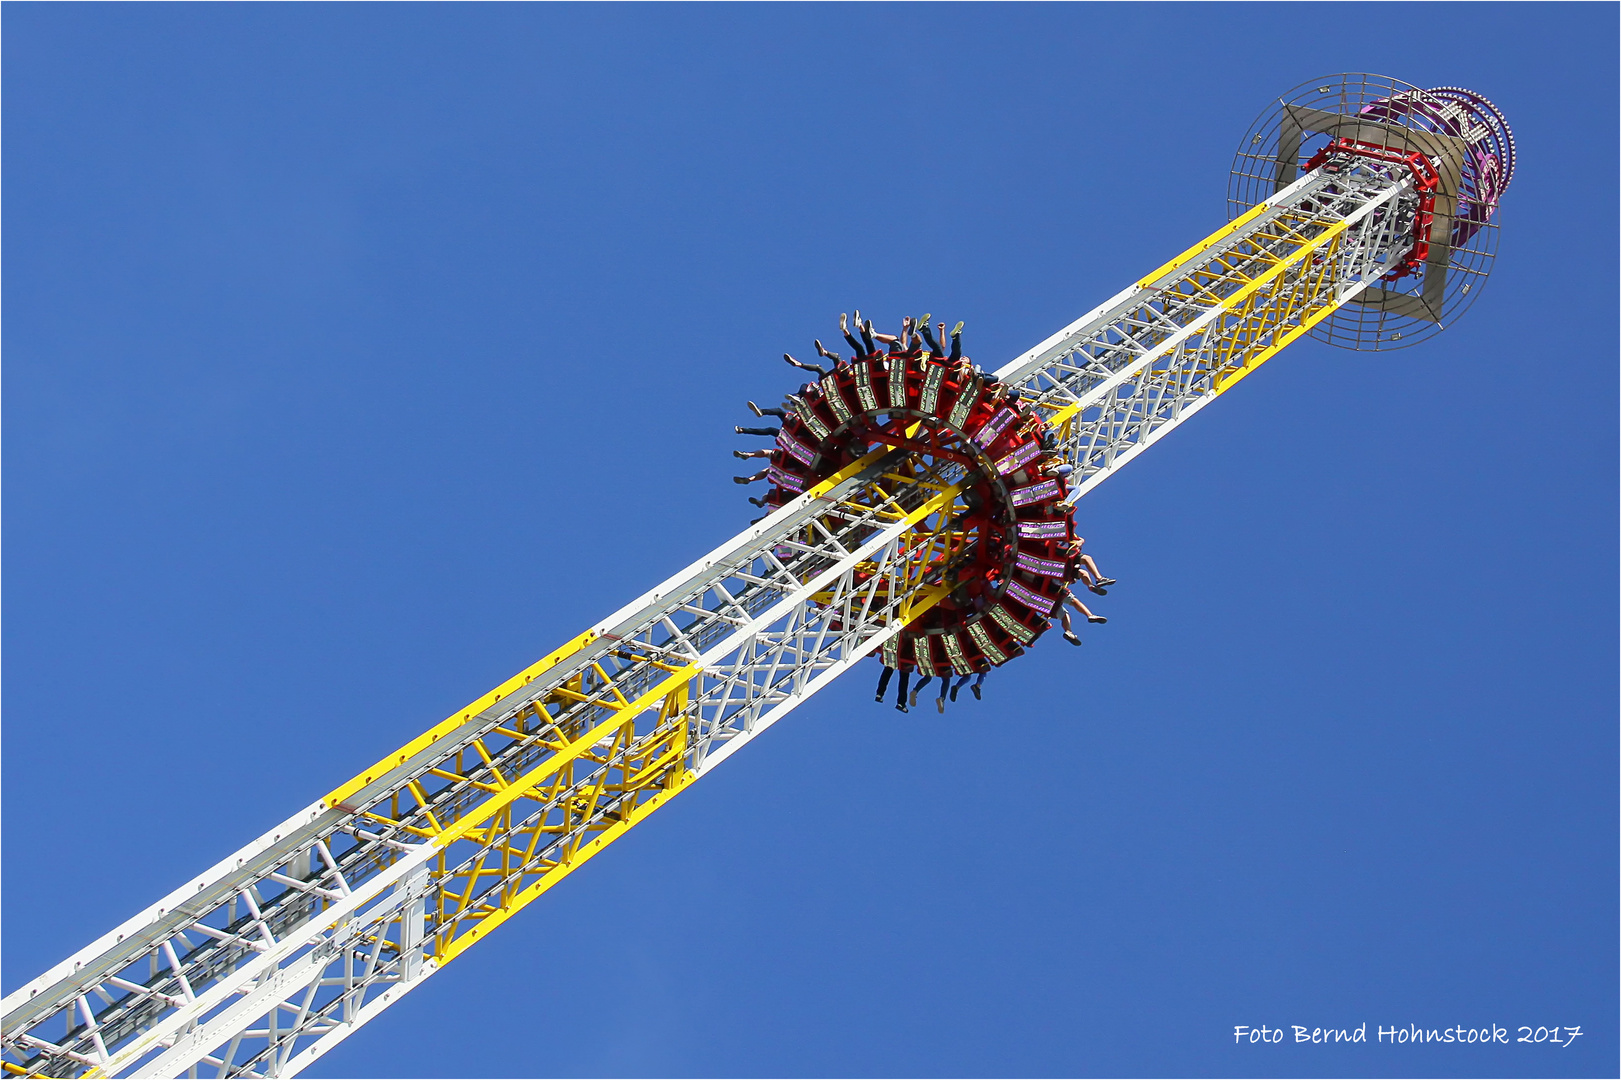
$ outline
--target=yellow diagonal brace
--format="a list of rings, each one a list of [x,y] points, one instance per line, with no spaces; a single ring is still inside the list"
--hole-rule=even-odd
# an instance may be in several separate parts
[[[1217,380],[1214,392],[1218,395],[1225,392],[1255,370],[1279,351],[1306,333],[1314,326],[1339,308],[1338,304],[1328,303],[1320,306],[1302,320],[1299,325],[1276,337],[1274,344],[1247,360],[1243,366],[1233,369],[1230,374],[1225,374]]]
[[[455,958],[532,901],[547,891],[681,791],[696,777],[696,773],[686,769],[676,782],[630,810],[624,817],[578,849],[570,860],[553,867],[546,875],[513,896],[510,902],[441,946],[436,959],[441,965]]]
[[[583,753],[617,728],[636,717],[676,687],[698,674],[701,670],[698,664],[690,664],[673,675],[660,681],[657,685],[577,739],[570,742],[567,747],[515,780],[499,794],[492,797],[443,831],[434,839],[438,845],[447,846],[501,809],[526,795],[565,765],[579,758]]]
[[[457,934],[455,923],[447,923],[439,933],[450,938],[438,948],[436,959],[442,965],[454,959],[527,905],[549,890],[687,787],[696,777],[696,773],[688,769],[674,773],[667,786],[646,800],[628,809],[622,818],[580,847],[566,860],[545,869],[540,878],[513,895],[510,900],[466,930]],[[904,617],[916,619],[950,593],[949,587],[942,584],[919,590],[904,610]],[[684,684],[671,693],[670,698],[683,701],[688,688]],[[523,876],[530,876],[534,871],[523,871]],[[667,706],[665,715],[674,715]]]
[[[592,643],[598,636],[594,629],[580,635],[420,735],[326,795],[322,803],[327,807],[338,806],[375,779],[407,760],[496,702],[511,694],[548,670]]]

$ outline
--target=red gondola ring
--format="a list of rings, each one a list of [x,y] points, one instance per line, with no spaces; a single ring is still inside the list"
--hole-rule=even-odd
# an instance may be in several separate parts
[[[1066,478],[1034,472],[1048,430],[1041,415],[997,383],[990,385],[966,363],[956,364],[916,351],[903,354],[875,354],[843,363],[793,397],[791,415],[782,423],[767,475],[774,488],[765,501],[781,506],[882,444],[961,463],[970,470],[971,486],[960,496],[953,522],[968,543],[947,569],[956,588],[884,646],[880,654],[885,665],[929,675],[983,671],[1017,657],[1047,629],[1076,574],[1069,547],[1075,534]]]

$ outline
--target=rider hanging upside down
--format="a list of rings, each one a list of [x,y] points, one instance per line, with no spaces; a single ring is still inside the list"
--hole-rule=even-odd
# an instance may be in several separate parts
[[[749,502],[768,511],[792,502],[872,451],[889,447],[908,452],[891,467],[908,478],[955,462],[953,500],[935,527],[954,536],[950,566],[941,563],[930,582],[953,586],[916,614],[884,648],[880,699],[899,670],[898,709],[907,710],[937,682],[936,708],[942,710],[966,684],[978,691],[987,671],[1021,654],[1056,623],[1068,641],[1079,645],[1070,609],[1097,624],[1105,623],[1069,590],[1074,581],[1101,596],[1109,583],[1073,534],[1075,468],[1057,430],[1048,425],[1053,410],[1039,390],[1023,390],[979,369],[963,351],[962,324],[932,323],[930,314],[902,319],[898,334],[881,333],[858,311],[840,317],[840,331],[852,354],[847,359],[815,340],[817,364],[783,353],[783,360],[814,377],[772,409],[748,401],[750,411],[775,426],[736,427],[738,433],[773,439],[775,446],[733,453],[741,460],[769,459],[761,472],[733,478],[740,486],[766,480],[770,490]]]

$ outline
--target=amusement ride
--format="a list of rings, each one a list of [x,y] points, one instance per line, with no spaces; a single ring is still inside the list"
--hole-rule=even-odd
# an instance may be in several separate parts
[[[1274,102],[1243,137],[1230,175],[1229,222],[993,373],[960,357],[960,338],[910,318],[892,338],[859,318],[846,334],[850,357],[817,347],[831,362],[785,400],[768,457],[765,517],[3,999],[0,1066],[7,1075],[50,1077],[292,1077],[440,970],[859,661],[874,653],[904,680],[980,674],[1034,648],[1070,600],[1069,582],[1105,586],[1079,559],[1074,520],[1078,499],[1301,336],[1361,351],[1404,348],[1440,331],[1478,297],[1496,250],[1498,202],[1514,175],[1514,141],[1501,111],[1475,92],[1352,73],[1309,82]]]

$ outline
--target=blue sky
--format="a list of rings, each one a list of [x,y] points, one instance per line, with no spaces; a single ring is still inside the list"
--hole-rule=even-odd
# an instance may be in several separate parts
[[[887,322],[920,309],[967,321],[968,352],[996,367],[1220,224],[1233,145],[1271,97],[1324,72],[1355,69],[1480,90],[1507,111],[1520,149],[1495,276],[1467,318],[1422,347],[1376,357],[1298,344],[1081,502],[1082,532],[1116,587],[1080,651],[1052,639],[945,716],[874,707],[868,664],[803,708],[324,1060],[317,1076],[1595,1075],[1616,1068],[1616,9],[1613,5],[901,6],[10,5],[4,9],[4,984],[12,989],[725,538],[755,514],[730,480],[743,406],[795,383],[776,355],[806,348],[853,305]],[[1234,1046],[1234,1025],[1581,1025],[1571,1047]]]

